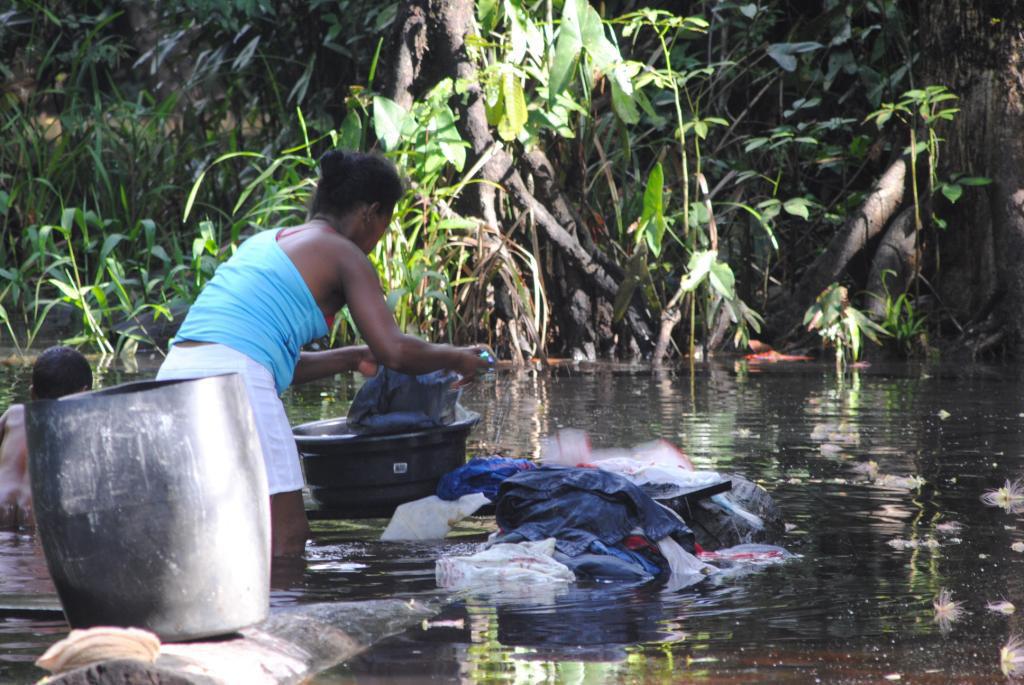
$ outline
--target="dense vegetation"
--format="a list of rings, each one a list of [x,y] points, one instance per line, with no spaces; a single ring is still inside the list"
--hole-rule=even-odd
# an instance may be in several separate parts
[[[8,342],[30,347],[50,316],[71,306],[81,323],[72,341],[113,354],[152,342],[145,322],[176,317],[249,231],[302,221],[319,154],[330,147],[381,150],[393,158],[409,179],[409,192],[396,210],[395,224],[373,256],[400,326],[431,339],[492,343],[503,357],[542,355],[674,357],[767,335],[778,341],[809,325],[846,359],[865,333],[909,354],[926,352],[928,331],[942,331],[943,316],[927,285],[941,263],[924,257],[928,234],[950,229],[942,210],[987,179],[941,170],[941,124],[956,116],[955,94],[915,78],[915,34],[901,3],[885,0],[858,3],[728,2],[663,3],[610,0],[593,6],[582,0],[479,0],[463,53],[472,71],[419,74],[406,102],[393,87],[397,34],[411,4],[346,0],[184,0],[174,3],[20,1],[0,16],[0,316]],[[784,313],[794,287],[896,159],[910,159],[913,272],[863,293],[872,264],[867,252],[843,263],[843,272],[792,325]],[[482,93],[492,146],[480,151],[467,131],[466,103],[473,91]],[[508,157],[530,191],[516,192],[485,172],[497,153]],[[333,335],[338,343],[355,337],[351,321],[340,316]]]

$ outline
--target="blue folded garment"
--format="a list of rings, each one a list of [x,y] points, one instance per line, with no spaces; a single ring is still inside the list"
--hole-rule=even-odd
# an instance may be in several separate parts
[[[438,484],[436,494],[441,499],[451,501],[456,500],[465,495],[475,493],[482,493],[492,501],[496,499],[499,486],[506,479],[522,471],[536,468],[537,464],[527,459],[519,459],[496,456],[475,457],[464,465],[442,476]]]

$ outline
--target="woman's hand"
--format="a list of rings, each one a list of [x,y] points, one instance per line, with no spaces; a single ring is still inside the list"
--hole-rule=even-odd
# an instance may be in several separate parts
[[[355,357],[355,366],[352,368],[364,376],[370,377],[375,376],[378,370],[378,364],[377,360],[370,350],[368,346],[364,345],[349,347]]]
[[[496,358],[492,351],[485,345],[478,345],[459,349],[458,363],[453,369],[461,375],[462,379],[455,383],[454,387],[462,387],[475,381],[478,375],[493,369]]]

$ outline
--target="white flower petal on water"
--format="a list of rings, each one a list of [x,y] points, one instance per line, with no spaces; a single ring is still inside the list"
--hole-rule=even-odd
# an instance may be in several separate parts
[[[1024,674],[1024,640],[1018,635],[1012,635],[1000,651],[1001,670],[1006,677],[1016,677]]]
[[[1010,601],[1001,600],[1000,601],[988,602],[986,606],[987,609],[996,613],[1007,614],[1011,614],[1015,612],[1015,607]]]

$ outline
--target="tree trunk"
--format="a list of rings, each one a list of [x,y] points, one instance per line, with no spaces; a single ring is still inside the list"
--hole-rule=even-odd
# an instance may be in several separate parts
[[[848,218],[841,230],[833,237],[827,248],[804,273],[793,292],[775,316],[775,332],[785,336],[800,324],[804,313],[819,294],[833,282],[838,281],[852,258],[867,246],[869,242],[883,233],[891,219],[895,216],[908,196],[909,163],[903,158],[896,160],[877,182],[858,210]]]
[[[610,341],[600,341],[598,320],[618,291],[622,272],[606,255],[602,254],[576,222],[576,214],[553,181],[549,163],[541,157],[522,155],[522,170],[504,145],[495,140],[486,119],[482,90],[477,83],[477,70],[465,48],[465,37],[473,30],[475,3],[470,0],[408,0],[400,6],[382,69],[385,78],[384,95],[406,106],[440,80],[449,77],[470,84],[464,96],[453,98],[462,137],[470,144],[469,166],[486,157],[480,176],[491,183],[476,183],[464,193],[470,204],[465,212],[506,231],[510,229],[499,215],[499,194],[504,194],[517,213],[528,213],[545,245],[570,273],[561,277],[546,273],[555,320],[568,323],[564,330],[570,334],[560,342],[564,352],[592,358],[596,349],[611,349]],[[626,313],[627,330],[638,350],[648,354],[654,345],[651,321],[641,306],[633,305]],[[526,175],[533,175],[534,184],[527,184]]]
[[[953,217],[939,239],[937,288],[944,304],[957,316],[969,319],[1002,291],[1006,293],[997,308],[1006,335],[1000,339],[1012,351],[1020,351],[1024,333],[1024,0],[1008,0],[998,3],[979,3],[968,0],[918,0],[915,4],[923,43],[921,69],[916,85],[944,84],[960,97],[958,115],[938,131],[943,138],[941,177],[957,171],[994,180],[991,186],[968,189],[954,208],[944,208],[943,215]]]

